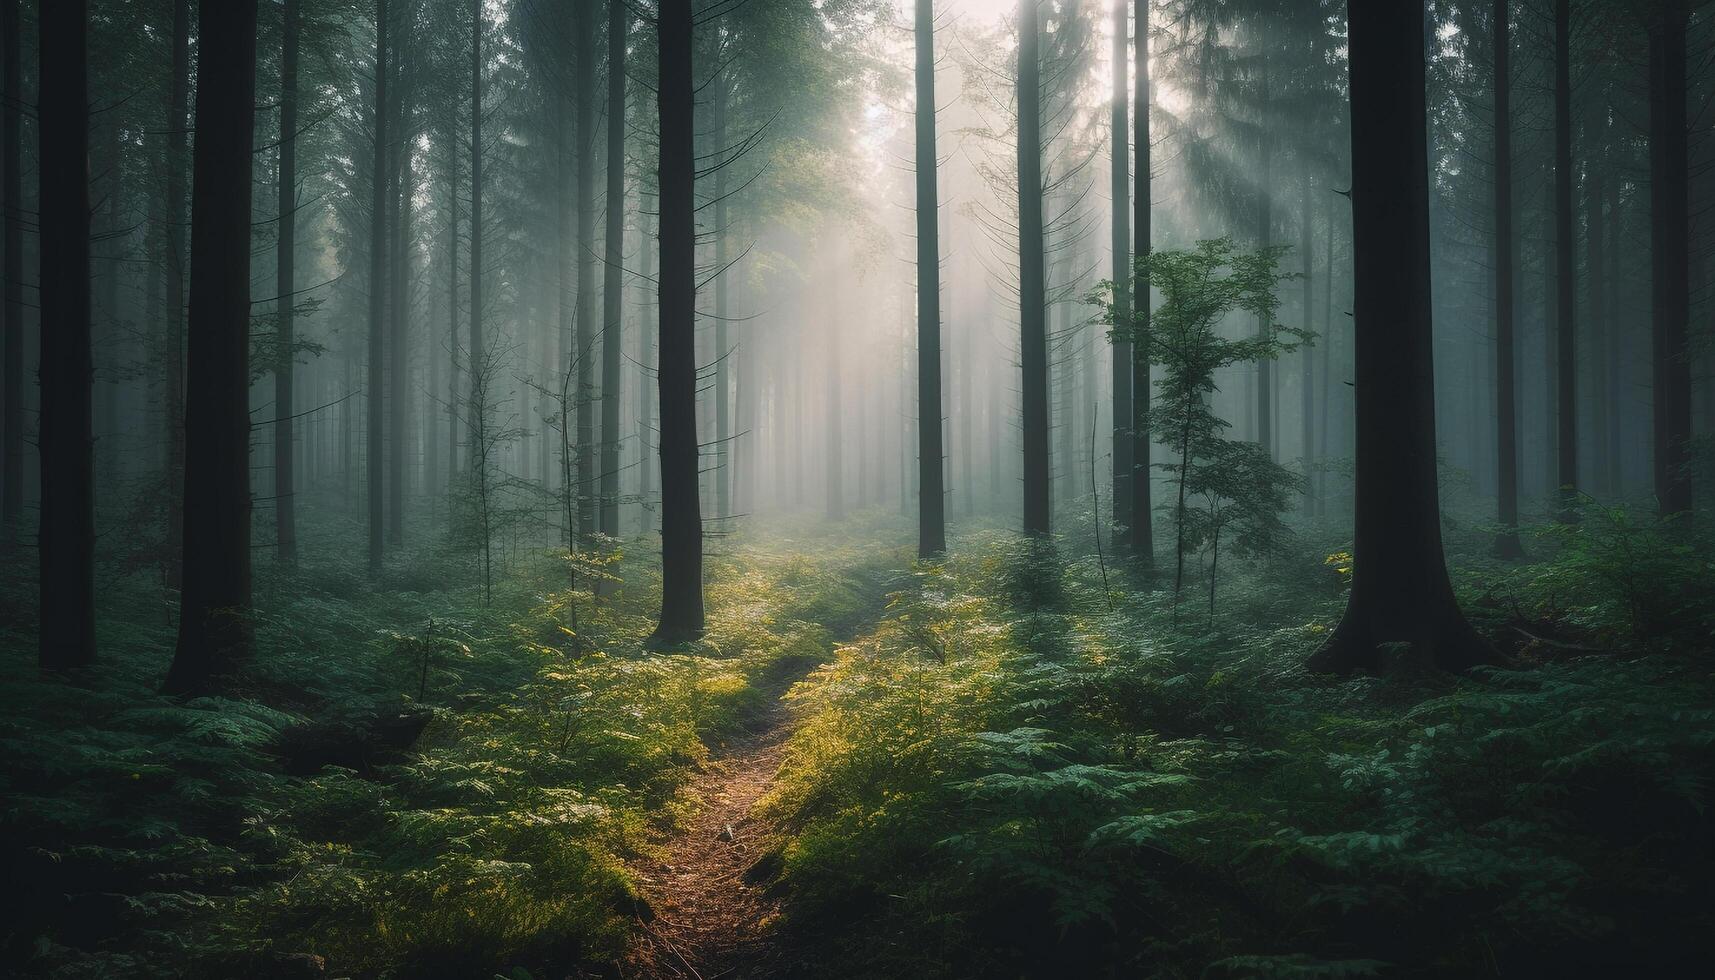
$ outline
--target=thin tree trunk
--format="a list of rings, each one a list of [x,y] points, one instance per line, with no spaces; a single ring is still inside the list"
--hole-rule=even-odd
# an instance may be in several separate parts
[[[651,333],[647,328],[647,302],[643,299],[652,277],[653,252],[652,245],[654,237],[646,226],[640,229],[640,274],[638,312],[638,362],[645,374],[642,382],[638,385],[637,412],[639,487],[639,535],[648,535],[652,525],[650,496],[652,492],[651,459],[653,452],[651,387],[647,372],[653,370],[655,359]],[[646,220],[640,214],[640,221]]]
[[[1382,670],[1395,643],[1409,644],[1416,658],[1446,669],[1461,669],[1485,659],[1486,646],[1460,613],[1447,575],[1441,543],[1435,431],[1424,15],[1419,6],[1393,3],[1355,3],[1348,7],[1355,275],[1356,501],[1353,580],[1347,608],[1330,641],[1310,659],[1312,670]]]
[[[457,487],[460,470],[459,455],[459,404],[461,399],[459,351],[460,313],[458,278],[459,262],[459,156],[456,138],[449,138],[448,199],[449,210],[447,283],[448,295],[448,382],[446,389],[447,441],[446,466],[448,499]]]
[[[297,79],[301,22],[299,0],[284,0],[282,42],[276,260],[276,330],[277,360],[275,367],[274,486],[276,526],[276,560],[289,563],[296,560],[294,445],[294,311],[296,223],[296,135],[298,115]]]
[[[1257,239],[1259,248],[1266,248],[1272,244],[1273,222],[1273,140],[1269,128],[1271,121],[1268,56],[1265,49],[1261,59],[1261,114],[1258,133],[1259,172],[1257,206]],[[1256,363],[1256,409],[1257,441],[1272,459],[1278,456],[1274,433],[1274,391],[1272,381],[1272,361],[1268,358],[1259,358]],[[1258,318],[1257,333],[1259,339],[1272,336],[1273,323],[1267,315]]]
[[[1557,482],[1563,496],[1564,516],[1569,517],[1577,482],[1575,303],[1576,274],[1574,256],[1571,88],[1570,63],[1571,0],[1555,0],[1555,216],[1557,308],[1557,425],[1558,459]]]
[[[919,424],[918,465],[923,492],[919,504],[919,557],[928,558],[946,551],[943,475],[942,412],[939,212],[933,0],[917,0],[915,10],[915,173],[916,183],[917,277],[918,417],[937,424]]]
[[[1148,570],[1154,562],[1151,443],[1149,415],[1151,394],[1150,357],[1151,299],[1149,277],[1145,271],[1136,278],[1132,300],[1135,328],[1131,351],[1131,413],[1130,418],[1132,470],[1130,515],[1132,524],[1129,544],[1139,567]],[[1140,260],[1149,257],[1152,248],[1151,89],[1148,63],[1149,45],[1149,0],[1134,0],[1134,162],[1133,231],[1135,254]]]
[[[185,347],[186,191],[189,170],[188,147],[190,91],[190,0],[176,0],[174,8],[172,69],[167,126],[166,236],[167,240],[165,423],[168,435],[166,460],[167,498],[166,576],[170,584],[179,584],[183,522],[185,435]]]
[[[1124,529],[1118,545],[1122,548],[1135,548],[1131,482],[1134,476],[1133,444],[1130,428],[1132,417],[1132,344],[1129,338],[1131,299],[1127,285],[1132,274],[1131,248],[1128,125],[1129,76],[1128,71],[1128,7],[1124,2],[1115,2],[1113,11],[1110,172],[1112,277],[1115,284],[1115,334],[1112,343],[1111,381],[1112,465],[1112,514],[1114,523]]]
[[[604,308],[602,342],[602,419],[600,469],[600,532],[616,539],[620,534],[619,521],[621,376],[623,335],[623,280],[625,200],[626,45],[629,20],[624,0],[609,0],[608,40],[607,199],[604,256]]]
[[[594,70],[595,2],[573,4],[576,107],[576,196],[577,218],[576,266],[577,278],[576,308],[577,370],[577,468],[578,534],[587,537],[597,529],[593,402],[594,364],[590,356],[596,341],[596,310],[594,181],[596,165]]]
[[[727,274],[729,261],[727,160],[725,154],[728,139],[727,124],[730,82],[723,72],[713,80],[713,152],[717,156],[710,162],[714,168],[714,225],[711,231],[714,242],[715,299],[713,404],[715,417],[715,458],[711,473],[714,482],[715,518],[724,519],[731,515],[732,456],[729,315],[729,279]],[[717,61],[724,55],[723,47],[717,43],[715,52]]]
[[[1588,335],[1595,343],[1598,360],[1591,373],[1598,396],[1591,401],[1595,409],[1590,425],[1595,433],[1592,489],[1599,487],[1603,493],[1613,494],[1616,488],[1606,483],[1608,447],[1605,436],[1609,415],[1616,410],[1619,393],[1607,385],[1606,360],[1609,354],[1605,340],[1611,327],[1605,315],[1607,284],[1605,277],[1604,205],[1607,161],[1605,152],[1601,158],[1592,158],[1587,169],[1585,185],[1585,226]],[[1594,146],[1602,147],[1605,128],[1586,125],[1585,136]]]
[[[376,33],[375,93],[369,254],[369,324],[366,403],[367,443],[365,448],[367,479],[368,564],[371,576],[380,574],[383,559],[384,389],[384,344],[387,297],[386,272],[387,223],[386,218],[388,193],[386,163],[389,137],[387,92],[389,77],[388,56],[389,0],[376,0]]]
[[[1498,518],[1500,526],[1495,543],[1495,554],[1506,560],[1524,556],[1518,533],[1518,472],[1515,333],[1514,272],[1517,251],[1513,223],[1509,0],[1495,0],[1493,13],[1494,189],[1496,368],[1498,481]]]
[[[408,345],[409,279],[412,143],[408,104],[411,98],[409,68],[405,59],[409,51],[409,34],[404,29],[394,34],[394,92],[391,106],[393,138],[388,150],[389,195],[389,265],[387,421],[386,477],[388,542],[395,545],[402,544],[410,398]],[[410,18],[403,18],[407,31]]]
[[[675,644],[697,639],[705,629],[702,578],[702,520],[700,515],[696,411],[695,306],[696,301],[694,99],[692,69],[693,12],[691,0],[661,0],[658,17],[659,216],[661,249],[659,371],[663,591],[660,620],[653,639],[660,644]]]
[[[185,523],[183,582],[178,642],[164,688],[173,694],[204,690],[214,678],[227,673],[250,654],[251,622],[249,348],[253,131],[258,0],[201,0],[192,205],[192,265],[187,344]]]
[[[472,21],[471,64],[472,103],[471,108],[471,267],[469,287],[470,299],[468,350],[468,367],[473,404],[486,369],[484,348],[482,292],[483,278],[483,133],[483,68],[482,49],[483,27],[483,0],[471,0]],[[475,413],[469,413],[472,436],[472,465],[479,468],[487,465],[487,461],[476,454]]]
[[[23,512],[24,400],[24,344],[22,215],[22,89],[21,0],[0,0],[0,55],[3,59],[3,102],[0,106],[0,169],[3,173],[0,197],[4,223],[3,315],[4,319],[4,411],[3,438],[0,442],[0,549],[11,550],[16,544]]]
[[[40,10],[40,234],[41,248],[40,451],[41,455],[39,656],[41,668],[54,670],[83,667],[95,661],[94,598],[94,511],[89,162],[87,61],[88,0],[57,0]]]
[[[1051,526],[1051,475],[1049,445],[1048,352],[1046,320],[1040,117],[1041,105],[1039,50],[1040,41],[1039,0],[1020,0],[1017,99],[1018,123],[1017,164],[1019,219],[1023,464],[1023,528],[1029,534],[1047,536]]]

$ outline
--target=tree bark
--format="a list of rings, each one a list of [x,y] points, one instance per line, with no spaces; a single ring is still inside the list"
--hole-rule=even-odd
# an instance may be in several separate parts
[[[939,212],[933,0],[915,0],[915,153],[917,264],[918,417],[924,420],[938,420],[942,417]],[[918,464],[923,491],[919,504],[919,558],[929,558],[946,551],[942,427],[938,424],[919,424]]]
[[[604,255],[604,303],[602,345],[602,415],[600,469],[600,531],[611,538],[620,536],[620,413],[623,330],[623,280],[625,201],[626,45],[629,31],[625,0],[609,0],[608,40],[607,197]]]
[[[1557,311],[1557,435],[1558,451],[1557,482],[1562,496],[1563,516],[1569,518],[1576,495],[1577,472],[1575,305],[1576,273],[1574,255],[1571,88],[1570,63],[1571,0],[1555,0],[1554,100],[1555,104],[1555,212]]]
[[[276,326],[277,362],[275,367],[274,486],[276,526],[276,560],[289,563],[296,560],[294,445],[294,309],[296,226],[296,133],[298,122],[298,99],[297,82],[301,21],[299,0],[284,0],[282,43],[278,177],[278,207],[276,253]]]
[[[460,311],[458,278],[459,262],[459,157],[456,138],[449,138],[448,189],[449,222],[447,227],[448,243],[448,384],[446,390],[446,408],[448,429],[446,453],[447,489],[449,496],[457,487],[460,472],[458,407],[461,398],[459,353]]]
[[[1112,51],[1113,67],[1110,120],[1111,134],[1111,250],[1116,332],[1112,345],[1111,381],[1112,463],[1112,511],[1114,524],[1126,529],[1118,540],[1121,548],[1133,547],[1132,512],[1133,449],[1130,428],[1132,412],[1132,345],[1125,330],[1129,326],[1131,305],[1128,285],[1132,272],[1129,207],[1130,202],[1128,129],[1129,87],[1128,60],[1128,8],[1124,2],[1114,3]]]
[[[468,351],[468,369],[470,376],[470,396],[474,405],[486,366],[485,362],[482,310],[483,260],[483,133],[483,71],[482,48],[483,26],[483,0],[471,0],[472,24],[471,63],[471,244],[470,301]],[[474,469],[487,464],[476,452],[476,430],[479,423],[473,411],[466,422],[471,436],[471,462]]]
[[[1519,559],[1524,553],[1518,534],[1518,477],[1515,303],[1515,267],[1517,248],[1513,227],[1512,161],[1509,0],[1493,0],[1494,187],[1495,278],[1498,512],[1499,529],[1495,542],[1495,554],[1502,559]]]
[[[1347,609],[1332,637],[1310,660],[1311,669],[1333,671],[1376,670],[1388,665],[1394,643],[1408,644],[1417,659],[1445,669],[1463,669],[1483,660],[1487,648],[1459,611],[1447,576],[1441,542],[1435,431],[1430,259],[1429,187],[1425,79],[1425,19],[1418,5],[1378,3],[1354,3],[1348,7],[1356,301],[1355,307],[1356,495],[1353,580]]]
[[[729,315],[729,249],[727,196],[728,192],[727,170],[728,112],[730,82],[723,71],[714,80],[713,107],[714,201],[714,225],[711,232],[714,242],[715,297],[713,387],[712,396],[715,419],[714,463],[710,474],[714,483],[714,513],[717,520],[731,517],[732,450]],[[724,46],[716,42],[714,50],[717,61],[724,56]]]
[[[1131,501],[1129,511],[1131,517],[1130,548],[1139,567],[1147,571],[1153,565],[1154,555],[1151,447],[1149,417],[1151,394],[1149,343],[1152,310],[1149,277],[1143,273],[1135,282],[1132,300],[1135,328],[1131,351]],[[1147,257],[1152,250],[1151,93],[1149,66],[1149,0],[1134,0],[1134,156],[1133,238],[1137,258]]]
[[[41,459],[39,656],[43,669],[58,670],[87,666],[95,661],[94,598],[94,507],[89,160],[87,62],[88,0],[60,0],[42,7],[40,23],[40,234],[41,248],[40,451]]]
[[[658,83],[660,260],[658,378],[660,410],[660,451],[662,494],[662,605],[654,642],[665,646],[698,639],[705,628],[702,577],[702,521],[700,512],[696,420],[695,307],[696,289],[694,157],[694,99],[692,69],[693,12],[691,0],[661,0],[659,15]]]
[[[187,344],[185,520],[183,583],[178,644],[165,687],[171,693],[196,693],[250,654],[251,630],[249,352],[253,119],[255,102],[257,0],[201,0],[192,209],[192,265]]]
[[[595,2],[573,4],[576,107],[576,194],[577,224],[576,261],[577,283],[576,304],[577,380],[576,491],[579,534],[587,537],[598,528],[594,494],[596,489],[593,403],[594,367],[592,356],[596,340],[596,310],[594,181],[596,164],[594,77],[595,47]]]
[[[1048,351],[1046,332],[1046,301],[1040,122],[1041,104],[1039,50],[1040,43],[1039,0],[1020,0],[1017,84],[1018,137],[1017,150],[1020,280],[1020,354],[1022,370],[1023,528],[1028,534],[1046,536],[1051,529],[1051,481],[1049,444]]]
[[[392,141],[388,149],[389,210],[388,287],[387,390],[386,507],[388,543],[398,545],[403,543],[406,458],[408,451],[411,387],[409,376],[409,278],[412,149],[412,129],[409,118],[411,97],[408,52],[410,18],[404,17],[401,30],[394,32],[394,85],[390,108]]]
[[[1652,378],[1654,485],[1658,506],[1664,516],[1690,512],[1693,492],[1686,468],[1688,443],[1691,436],[1691,367],[1687,345],[1689,310],[1689,162],[1687,116],[1688,93],[1686,35],[1690,22],[1687,0],[1658,0],[1651,12],[1649,27],[1650,149],[1650,194],[1652,237]]]
[[[23,512],[24,400],[24,344],[22,215],[22,87],[21,0],[0,0],[0,56],[5,60],[0,75],[4,103],[0,107],[0,170],[0,204],[4,225],[3,311],[4,405],[3,437],[0,441],[0,549],[10,550],[16,543]]]
[[[180,578],[185,463],[185,350],[186,190],[189,167],[187,152],[190,127],[190,0],[175,0],[173,29],[172,66],[167,127],[166,236],[166,370],[164,415],[168,438],[166,450],[167,500],[166,572],[169,583],[178,585]]]
[[[367,442],[365,448],[367,484],[368,565],[371,576],[381,573],[384,552],[384,394],[385,380],[384,367],[387,294],[387,146],[390,138],[387,95],[389,79],[389,0],[376,0],[376,33],[375,90],[368,284],[369,320],[366,397]]]

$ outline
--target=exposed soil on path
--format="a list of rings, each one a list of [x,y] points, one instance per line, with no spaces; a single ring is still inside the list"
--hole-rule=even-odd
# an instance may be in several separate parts
[[[699,809],[689,826],[667,841],[658,858],[636,866],[637,880],[652,909],[653,919],[640,923],[638,935],[623,964],[625,977],[681,977],[693,980],[738,979],[775,975],[779,964],[770,931],[780,910],[779,898],[769,894],[769,875],[746,875],[776,844],[774,828],[751,812],[773,783],[789,731],[790,714],[778,699],[752,728],[714,751],[711,763],[693,779],[687,790]]]

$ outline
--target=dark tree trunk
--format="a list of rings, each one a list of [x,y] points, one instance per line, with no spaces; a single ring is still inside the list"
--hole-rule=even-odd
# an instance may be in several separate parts
[[[17,542],[18,528],[23,512],[24,397],[24,340],[22,227],[22,58],[20,0],[0,0],[0,55],[5,61],[0,73],[4,104],[0,106],[0,168],[3,172],[0,200],[4,223],[3,341],[4,353],[4,422],[0,450],[0,549],[10,550]]]
[[[731,516],[732,451],[730,421],[731,390],[729,364],[730,347],[728,323],[729,311],[729,248],[727,194],[727,127],[730,81],[723,71],[714,79],[713,108],[714,198],[714,225],[711,233],[714,240],[715,299],[713,404],[715,419],[714,465],[709,473],[714,482],[714,514],[717,521]],[[714,51],[717,62],[724,56],[723,46],[717,44]]]
[[[389,214],[387,233],[391,239],[388,251],[388,329],[386,491],[387,538],[390,544],[402,544],[410,397],[408,342],[409,320],[409,274],[412,138],[408,104],[411,98],[407,58],[409,17],[402,19],[406,29],[394,33],[394,88],[390,107],[393,119],[388,131],[393,135],[388,148]]]
[[[483,0],[471,0],[472,22],[471,65],[472,102],[471,109],[471,267],[469,287],[470,299],[468,357],[471,403],[475,403],[486,367],[484,361],[482,302],[483,268],[483,173],[483,72],[482,49],[483,27]],[[472,436],[471,464],[475,470],[487,465],[474,449],[479,421],[473,412],[467,412],[466,424]]]
[[[637,307],[638,363],[644,372],[645,382],[638,385],[637,412],[639,487],[639,535],[647,535],[652,526],[651,515],[652,472],[651,457],[652,404],[647,376],[655,367],[655,353],[650,331],[646,329],[647,284],[653,276],[653,236],[644,222],[647,218],[640,213],[640,285]],[[640,212],[644,195],[640,188]]]
[[[1689,513],[1692,501],[1691,484],[1686,468],[1687,444],[1691,436],[1691,367],[1687,346],[1689,307],[1689,170],[1687,116],[1688,93],[1686,35],[1690,20],[1687,0],[1659,0],[1650,12],[1649,41],[1650,134],[1652,255],[1652,389],[1654,462],[1654,488],[1662,515]]]
[[[1261,114],[1258,129],[1258,152],[1260,176],[1258,181],[1257,216],[1257,240],[1259,249],[1272,245],[1273,221],[1273,139],[1270,131],[1271,115],[1267,50],[1261,58]],[[1257,441],[1272,459],[1277,455],[1274,434],[1274,392],[1271,359],[1261,357],[1256,364],[1256,407]],[[1258,318],[1257,335],[1263,339],[1271,336],[1274,323],[1269,316]]]
[[[1585,221],[1587,308],[1590,326],[1586,333],[1592,339],[1595,356],[1605,361],[1609,355],[1607,339],[1611,326],[1605,314],[1607,289],[1603,207],[1605,198],[1608,160],[1604,149],[1601,157],[1592,157],[1587,172],[1585,187]],[[1609,418],[1616,410],[1620,394],[1607,384],[1607,366],[1599,361],[1590,375],[1599,394],[1593,401],[1596,411],[1591,420],[1594,447],[1593,486],[1608,494],[1616,493],[1617,488],[1606,483],[1608,448],[1605,436]],[[1604,147],[1606,125],[1585,125],[1586,139],[1595,147]],[[1607,109],[1605,105],[1601,109],[1605,120]]]
[[[1557,309],[1557,427],[1558,459],[1557,480],[1569,518],[1577,481],[1575,302],[1576,273],[1574,255],[1571,89],[1570,64],[1571,0],[1555,0],[1555,216]]]
[[[829,521],[840,521],[844,516],[845,481],[843,472],[844,450],[842,439],[844,420],[843,415],[840,366],[840,334],[843,326],[835,315],[827,320],[828,339],[824,356],[826,365],[825,392],[826,397],[825,410],[826,437],[825,442],[825,465],[827,504],[826,516]]]
[[[588,536],[597,529],[594,493],[596,489],[593,403],[594,365],[592,356],[596,340],[595,216],[594,199],[596,152],[594,73],[595,53],[595,2],[573,4],[575,59],[577,256],[576,339],[579,356],[577,360],[576,491],[579,535]]]
[[[1408,643],[1417,659],[1447,669],[1461,669],[1482,661],[1487,650],[1458,608],[1446,572],[1441,543],[1435,432],[1425,85],[1425,17],[1417,4],[1355,3],[1348,7],[1356,293],[1355,319],[1356,497],[1353,580],[1348,606],[1332,638],[1310,661],[1312,670],[1378,670],[1387,665],[1390,644]]]
[[[94,600],[94,502],[90,264],[90,220],[87,62],[88,0],[57,0],[40,10],[40,204],[41,276],[40,422],[41,486],[39,549],[40,563],[40,665],[55,670],[87,666],[95,661]]]
[[[460,311],[458,279],[459,263],[459,156],[456,139],[449,138],[448,190],[449,219],[447,228],[448,242],[448,384],[446,390],[446,407],[448,428],[446,453],[447,489],[450,496],[456,487],[460,470],[458,406],[461,400],[459,351]]]
[[[625,204],[626,45],[629,20],[624,0],[609,0],[608,49],[607,197],[605,239],[602,381],[602,424],[600,470],[600,532],[618,538],[620,499],[620,412],[623,329],[623,273]]]
[[[296,560],[294,485],[294,309],[296,221],[296,134],[298,114],[297,80],[301,21],[299,0],[284,0],[281,73],[280,139],[278,173],[278,221],[276,251],[276,326],[277,360],[275,371],[274,482],[277,560],[291,562]]]
[[[192,207],[192,266],[187,345],[185,528],[180,626],[176,653],[164,686],[172,693],[198,692],[249,654],[251,641],[250,450],[248,345],[249,341],[253,122],[255,101],[257,0],[200,0],[200,35]]]
[[[696,423],[695,297],[696,289],[694,157],[694,98],[692,70],[693,13],[691,0],[660,0],[658,65],[660,274],[659,285],[659,382],[663,584],[661,616],[653,641],[664,645],[696,640],[705,629],[702,578],[702,528],[698,484],[698,442]]]
[[[1132,271],[1131,253],[1128,124],[1129,83],[1127,42],[1128,6],[1122,2],[1113,5],[1113,71],[1111,95],[1111,242],[1112,276],[1115,285],[1116,336],[1112,344],[1111,385],[1112,459],[1112,506],[1114,523],[1129,528],[1132,522],[1133,451],[1130,428],[1132,412],[1132,345],[1125,331],[1132,303],[1127,287]],[[1128,529],[1118,541],[1121,547],[1132,547],[1134,534]]]
[[[1517,245],[1513,230],[1513,215],[1509,0],[1495,0],[1493,10],[1494,196],[1497,434],[1498,472],[1498,517],[1500,528],[1495,543],[1496,555],[1506,560],[1524,556],[1518,533],[1518,478],[1515,305],[1514,296]]]
[[[933,0],[916,0],[915,21],[915,133],[917,264],[918,416],[924,420],[938,420],[942,414],[940,359],[941,337],[938,169],[936,121]],[[942,459],[944,454],[940,424],[919,425],[919,471],[923,491],[919,506],[919,557],[929,558],[946,550]]]
[[[367,479],[368,562],[371,575],[380,574],[384,553],[384,396],[385,378],[384,369],[387,292],[386,265],[388,184],[387,175],[387,148],[390,140],[387,95],[389,76],[388,56],[389,10],[388,0],[376,0],[377,35],[375,73],[375,91],[369,255],[369,320],[366,397],[367,417],[367,443],[365,448]]]
[[[1130,420],[1132,469],[1130,514],[1132,525],[1128,544],[1141,569],[1151,568],[1154,556],[1152,478],[1149,415],[1151,395],[1149,344],[1151,317],[1150,283],[1147,274],[1136,279],[1132,300],[1135,334],[1131,347],[1131,409]],[[1134,99],[1135,103],[1133,229],[1135,254],[1140,258],[1148,256],[1152,249],[1151,194],[1151,90],[1148,66],[1149,40],[1148,0],[1134,0]]]
[[[176,0],[174,8],[172,64],[167,125],[166,236],[167,241],[166,274],[165,402],[167,498],[166,572],[169,583],[179,584],[183,533],[185,434],[185,351],[186,189],[189,175],[188,146],[190,99],[190,0]]]
[[[1018,135],[1017,150],[1020,280],[1020,327],[1022,379],[1023,527],[1028,534],[1047,536],[1051,525],[1051,485],[1049,437],[1048,349],[1046,331],[1046,299],[1040,127],[1039,0],[1020,0],[1017,87]]]

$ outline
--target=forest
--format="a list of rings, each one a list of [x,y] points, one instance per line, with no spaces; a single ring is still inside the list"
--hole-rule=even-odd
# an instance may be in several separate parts
[[[1715,8],[1708,0],[0,0],[0,975],[53,978],[785,980],[791,978],[1695,977],[1715,962]]]

